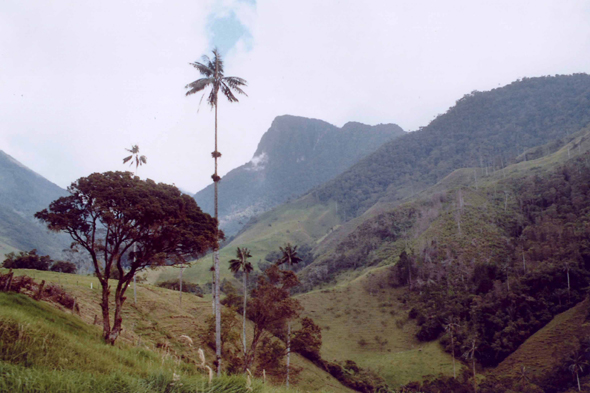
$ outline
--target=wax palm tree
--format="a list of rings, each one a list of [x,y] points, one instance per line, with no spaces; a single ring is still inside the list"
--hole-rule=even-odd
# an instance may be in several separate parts
[[[136,167],[133,175],[137,175],[138,167],[144,165],[142,164],[147,164],[147,157],[144,155],[139,156],[139,149],[138,145],[132,145],[131,149],[124,149],[132,154],[124,158],[123,159],[123,164],[130,162],[131,167],[134,163]],[[134,300],[134,305],[136,305],[136,279],[135,274],[133,278]],[[135,263],[136,244],[134,244],[133,247],[134,259]]]
[[[287,264],[287,270],[292,270],[292,266],[302,261],[302,259],[297,254],[297,246],[292,246],[289,242],[283,247],[279,247],[282,254],[280,258],[277,261],[277,265]],[[290,345],[291,325],[291,321],[288,322],[287,343],[287,362],[286,366],[287,370],[286,381],[286,386],[289,387],[289,380],[290,358]]]
[[[142,164],[147,164],[147,159],[145,155],[139,155],[139,149],[138,145],[132,145],[131,149],[124,149],[127,151],[131,153],[132,154],[124,158],[123,159],[123,164],[124,164],[130,161],[130,165],[131,167],[134,163],[136,167],[134,174],[135,173],[136,174],[139,166],[144,165]]]
[[[579,373],[583,372],[586,367],[590,365],[586,357],[586,353],[582,350],[577,350],[569,355],[566,360],[566,364],[568,368],[576,377],[578,386],[578,390],[581,391],[581,387],[579,377]]]
[[[236,259],[229,260],[229,269],[235,274],[241,270],[243,273],[243,286],[244,290],[243,309],[243,344],[244,356],[246,356],[247,347],[246,344],[246,317],[247,295],[247,278],[249,273],[253,271],[253,267],[251,263],[246,260],[251,257],[250,251],[246,248],[237,247],[236,254]]]
[[[288,270],[291,270],[294,265],[302,261],[302,258],[299,257],[297,253],[297,246],[292,246],[289,242],[283,247],[279,247],[282,254],[278,260],[276,265],[281,265],[286,264]]]
[[[212,154],[214,161],[214,173],[212,176],[214,183],[214,216],[218,221],[218,183],[221,178],[218,175],[217,166],[217,161],[221,154],[218,150],[217,141],[218,127],[217,118],[219,90],[227,98],[229,102],[239,102],[233,92],[241,94],[248,95],[240,88],[247,85],[246,80],[238,77],[228,77],[224,76],[224,70],[223,61],[216,47],[213,51],[213,60],[206,55],[202,57],[202,62],[194,62],[189,64],[197,69],[203,77],[185,86],[187,90],[186,97],[204,90],[210,87],[211,89],[207,101],[210,106],[215,109],[215,148]],[[217,375],[219,376],[221,372],[221,328],[220,295],[219,280],[220,276],[218,248],[216,247],[213,254],[214,276],[215,327],[216,347]]]

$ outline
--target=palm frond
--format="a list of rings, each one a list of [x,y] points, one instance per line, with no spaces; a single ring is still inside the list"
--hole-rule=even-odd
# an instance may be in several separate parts
[[[247,86],[247,82],[245,79],[237,77],[229,76],[231,77],[224,77],[223,80],[225,82],[233,89],[233,88],[241,86]]]
[[[131,149],[124,149],[127,151],[133,154],[135,154],[139,153],[139,149],[138,145],[132,145]]]
[[[221,89],[223,93],[226,97],[230,103],[237,102],[238,102],[238,100],[233,94],[231,90],[226,84],[222,82],[221,87]]]
[[[230,271],[235,274],[239,271],[240,271],[242,267],[242,263],[241,260],[235,259],[233,259],[229,261],[230,266],[229,267]]]
[[[147,164],[147,157],[144,155],[142,155],[139,160],[140,164],[140,165],[145,164]]]
[[[220,51],[216,48],[215,47],[212,51],[214,55],[213,64],[213,68],[211,69],[215,70],[215,65],[217,65],[217,68],[218,78],[223,76],[224,68],[224,63],[222,57],[219,52]]]
[[[128,161],[132,159],[133,156],[131,155],[129,156],[124,158],[123,160],[123,164],[127,163]]]
[[[212,88],[207,101],[212,108],[216,106],[217,105],[218,91],[219,88],[218,87],[214,85],[214,87]]]
[[[199,79],[185,86],[185,88],[190,90],[186,93],[186,96],[188,96],[196,93],[202,90],[208,86],[209,85],[214,83],[214,78],[210,77],[209,78],[205,78]]]
[[[207,65],[197,62],[193,62],[195,63],[188,63],[197,69],[201,74],[207,77],[210,77],[214,75],[214,68],[212,69]]]

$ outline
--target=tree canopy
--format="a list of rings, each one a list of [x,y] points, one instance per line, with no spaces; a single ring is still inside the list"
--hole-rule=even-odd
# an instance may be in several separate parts
[[[70,195],[56,200],[46,209],[35,214],[35,217],[45,222],[52,231],[65,231],[90,254],[98,278],[103,288],[103,320],[105,341],[113,344],[120,332],[120,309],[125,299],[123,295],[136,272],[149,267],[183,263],[217,246],[217,223],[215,219],[202,212],[193,198],[180,192],[176,187],[148,180],[143,181],[129,172],[107,172],[102,174],[96,173],[79,179],[68,188]],[[115,323],[112,330],[109,323],[108,302],[109,287],[108,281],[116,270],[119,277],[115,298]],[[137,251],[131,251],[135,244]]]

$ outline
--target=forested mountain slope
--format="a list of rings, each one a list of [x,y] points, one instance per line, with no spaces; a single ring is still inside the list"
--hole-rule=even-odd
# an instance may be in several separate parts
[[[40,253],[55,255],[70,244],[69,237],[51,233],[33,217],[34,213],[48,206],[51,201],[67,194],[67,192],[31,170],[4,152],[0,150],[0,248],[0,255],[16,249],[26,251],[36,248]]]
[[[502,167],[526,150],[577,131],[590,123],[590,76],[584,73],[566,76],[527,78],[487,92],[475,91],[466,95],[444,114],[440,115],[427,126],[409,134],[398,141],[386,144],[341,175],[315,190],[321,201],[336,200],[339,204],[339,213],[346,218],[357,217],[381,199],[386,202],[393,201],[436,183],[456,169],[470,167]]]
[[[295,198],[341,173],[362,158],[373,152],[384,143],[404,134],[403,130],[395,124],[385,124],[370,126],[355,122],[350,122],[339,128],[321,120],[285,115],[276,118],[269,129],[263,136],[251,161],[229,172],[219,184],[219,212],[222,229],[229,235],[235,234],[250,218],[284,202],[291,198]],[[213,184],[195,194],[196,201],[206,212],[213,213]]]

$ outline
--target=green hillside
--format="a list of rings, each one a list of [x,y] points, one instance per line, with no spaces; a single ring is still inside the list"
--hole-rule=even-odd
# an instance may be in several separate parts
[[[114,347],[105,345],[101,338],[102,328],[93,325],[96,315],[100,315],[100,293],[98,280],[93,277],[18,269],[17,275],[25,274],[39,281],[44,280],[58,284],[74,297],[80,309],[79,315],[62,311],[54,305],[35,301],[23,295],[0,293],[0,391],[38,392],[42,391],[99,392],[246,392],[244,377],[226,377],[215,379],[213,385],[209,386],[207,372],[195,366],[199,361],[197,349],[203,347],[210,367],[214,358],[213,351],[201,343],[199,333],[211,311],[211,301],[184,293],[180,309],[178,292],[147,285],[138,285],[136,306],[130,297],[123,307],[124,329],[122,336]],[[291,359],[293,366],[302,369],[295,382],[295,388],[288,391],[309,391],[346,392],[350,391],[329,375],[295,353]],[[254,392],[287,391],[278,385],[264,385],[260,379],[253,382]],[[180,385],[172,386],[174,374],[180,375]],[[195,345],[189,345],[182,335],[192,337]]]
[[[219,184],[219,212],[221,227],[229,237],[235,235],[249,219],[289,200],[294,199],[340,174],[387,142],[404,134],[403,130],[395,124],[384,124],[370,126],[355,122],[350,122],[339,128],[321,120],[286,115],[275,118],[270,128],[262,137],[251,161],[230,171]],[[195,194],[195,199],[205,212],[213,214],[213,184]]]
[[[45,254],[56,256],[71,243],[67,236],[51,233],[33,217],[36,212],[48,206],[50,202],[66,194],[66,191],[29,169],[9,155],[0,150],[0,258],[4,259],[6,253],[17,251],[28,251],[34,248]]]

